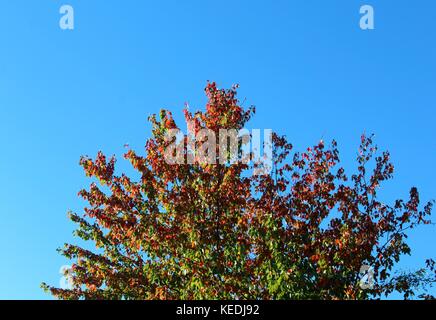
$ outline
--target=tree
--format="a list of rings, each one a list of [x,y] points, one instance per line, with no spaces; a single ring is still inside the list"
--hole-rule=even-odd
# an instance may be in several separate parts
[[[252,170],[260,163],[245,162],[209,164],[196,159],[189,165],[188,134],[179,143],[183,148],[183,163],[169,164],[164,153],[175,141],[166,139],[167,132],[178,128],[170,111],[162,110],[159,117],[151,116],[152,136],[146,143],[146,156],[141,156],[131,150],[124,155],[141,177],[136,181],[123,174],[115,175],[115,158],[108,159],[100,151],[95,159],[82,157],[80,163],[87,175],[99,180],[78,193],[89,203],[82,215],[70,212],[70,219],[77,224],[76,236],[95,244],[94,251],[70,244],[59,250],[66,257],[75,261],[69,274],[74,287],[68,289],[56,288],[43,283],[42,287],[61,299],[355,299],[377,298],[399,291],[406,299],[418,295],[422,298],[432,298],[425,291],[436,279],[434,260],[426,260],[426,266],[414,272],[398,272],[396,267],[402,255],[411,253],[407,241],[408,231],[422,224],[429,224],[433,202],[429,202],[421,209],[417,188],[411,188],[408,201],[398,200],[390,205],[380,201],[377,196],[381,183],[392,178],[394,170],[388,152],[379,153],[370,136],[362,136],[357,161],[357,171],[349,177],[341,166],[336,141],[327,148],[322,141],[303,152],[294,152],[285,137],[273,134],[273,164],[271,174],[251,175]],[[220,129],[242,129],[255,111],[254,107],[243,109],[236,98],[237,87],[227,90],[218,89],[214,83],[209,83],[205,89],[208,100],[205,111],[193,114],[185,109],[186,120],[193,124],[195,132],[207,128],[218,134]],[[361,278],[362,266],[369,266],[370,285],[364,287]],[[244,139],[239,139],[237,151],[240,156]],[[195,142],[199,148],[205,140]]]

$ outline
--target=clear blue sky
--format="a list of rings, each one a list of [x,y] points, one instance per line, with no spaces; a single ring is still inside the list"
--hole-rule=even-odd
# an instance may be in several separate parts
[[[59,284],[59,268],[67,262],[54,250],[65,242],[72,241],[73,224],[65,217],[68,209],[80,211],[84,204],[77,198],[77,191],[89,184],[77,162],[81,154],[93,155],[100,149],[109,154],[123,155],[125,142],[140,151],[150,133],[146,118],[165,106],[178,114],[187,100],[193,109],[204,104],[203,89],[208,79],[226,87],[236,83],[241,84],[240,97],[257,106],[258,112],[250,126],[258,128],[269,128],[287,135],[298,149],[311,145],[321,138],[338,140],[344,162],[349,169],[363,131],[375,133],[379,147],[390,149],[396,168],[396,179],[385,185],[384,198],[406,197],[410,186],[419,187],[423,200],[435,198],[436,128],[434,124],[436,116],[436,3],[432,0],[402,1],[376,0],[194,1],[72,0],[68,2],[51,0],[3,0],[0,6],[0,298],[49,298],[38,288],[41,281]],[[409,269],[422,264],[426,257],[436,257],[436,227],[425,227],[412,233],[413,256],[404,260],[402,266]],[[73,5],[75,12],[75,31],[63,31],[58,27],[60,6],[66,3]],[[359,7],[369,3],[375,7],[375,31],[359,30]],[[123,161],[119,161],[121,170],[128,167]]]

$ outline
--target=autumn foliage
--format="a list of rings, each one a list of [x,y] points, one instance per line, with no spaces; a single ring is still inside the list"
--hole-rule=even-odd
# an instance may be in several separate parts
[[[44,288],[60,299],[359,299],[378,298],[398,291],[407,298],[415,296],[430,298],[423,290],[435,281],[435,264],[430,258],[420,270],[402,273],[396,267],[402,255],[410,254],[406,232],[422,224],[430,224],[431,202],[421,207],[417,188],[411,188],[409,200],[396,200],[392,205],[382,202],[377,195],[382,183],[392,178],[394,171],[388,152],[379,153],[370,136],[362,136],[357,155],[357,169],[349,176],[341,166],[336,141],[327,146],[322,141],[303,152],[295,152],[285,137],[273,134],[273,167],[271,174],[254,176],[252,172],[255,163],[211,164],[196,162],[192,164],[168,164],[163,154],[169,142],[164,139],[166,130],[178,128],[170,111],[162,110],[159,116],[149,117],[153,127],[152,136],[146,143],[146,154],[142,156],[131,150],[124,155],[141,177],[136,180],[115,173],[115,160],[100,153],[93,159],[84,156],[80,162],[87,175],[95,179],[88,189],[78,194],[88,202],[83,214],[70,213],[71,220],[77,224],[77,236],[92,243],[96,249],[90,250],[68,243],[59,251],[74,263],[70,272],[73,287],[67,290],[42,284]],[[242,129],[253,114],[255,108],[243,109],[236,98],[236,87],[229,90],[218,89],[214,83],[209,83],[205,89],[208,100],[205,111],[192,113],[184,109],[186,119],[194,122],[197,128],[208,128],[217,132],[223,128]],[[365,265],[370,266],[373,273],[373,286],[362,289],[360,269]]]

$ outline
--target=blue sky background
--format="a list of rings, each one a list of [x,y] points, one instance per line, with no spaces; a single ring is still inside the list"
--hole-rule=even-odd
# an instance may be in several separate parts
[[[436,81],[436,2],[429,0],[407,1],[379,0],[208,1],[78,0],[72,1],[39,0],[1,0],[0,8],[0,299],[18,298],[31,299],[49,298],[38,286],[43,281],[57,285],[60,279],[59,268],[67,262],[54,250],[65,242],[72,241],[73,224],[67,219],[66,212],[70,209],[80,211],[84,204],[77,198],[77,191],[89,184],[77,162],[81,154],[94,155],[101,148],[105,153],[122,156],[125,142],[140,151],[150,133],[146,117],[165,107],[179,115],[185,100],[194,108],[201,107],[205,101],[203,90],[207,80],[214,80],[221,86],[241,85],[239,97],[256,106],[258,111],[250,126],[258,128],[270,128],[288,136],[297,149],[305,148],[322,138],[327,141],[337,138],[345,165],[350,169],[362,132],[375,133],[378,146],[390,149],[396,168],[396,178],[384,187],[383,198],[387,200],[407,196],[409,187],[418,186],[423,200],[435,199],[436,129],[435,125]],[[410,238],[414,255],[403,260],[402,267],[411,268],[421,265],[426,257],[436,258],[436,226],[417,229]],[[375,7],[376,31],[362,31],[359,27],[359,7],[369,3]],[[67,3],[75,7],[75,31],[63,31],[58,27],[60,6]],[[121,160],[118,168],[125,169],[129,166]]]

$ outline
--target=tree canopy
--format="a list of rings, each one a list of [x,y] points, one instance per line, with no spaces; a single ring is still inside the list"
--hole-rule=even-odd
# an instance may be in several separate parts
[[[379,199],[378,194],[383,182],[393,177],[394,169],[388,152],[379,152],[371,136],[362,135],[357,155],[355,172],[349,175],[341,165],[337,143],[333,140],[328,146],[322,141],[302,152],[295,152],[286,137],[272,133],[272,167],[268,174],[252,174],[259,164],[253,161],[219,162],[220,150],[211,154],[218,159],[215,164],[200,161],[189,148],[183,148],[183,161],[192,156],[192,162],[168,163],[165,153],[174,141],[166,139],[167,132],[179,129],[170,111],[162,110],[159,116],[151,116],[152,136],[147,140],[143,156],[130,149],[124,156],[139,174],[136,180],[124,174],[117,175],[115,168],[116,160],[99,152],[95,158],[82,157],[80,163],[87,175],[95,179],[89,188],[78,193],[88,204],[82,214],[70,212],[69,217],[78,226],[75,235],[95,245],[93,251],[68,243],[60,251],[66,258],[74,260],[68,275],[72,283],[71,288],[57,288],[44,283],[42,287],[60,299],[360,299],[379,298],[397,291],[406,297],[432,298],[425,291],[435,280],[435,262],[429,258],[419,270],[403,272],[397,268],[401,256],[412,253],[407,241],[409,231],[422,224],[429,224],[433,202],[420,205],[418,189],[410,188],[410,198],[389,204]],[[236,97],[237,87],[226,90],[217,88],[216,83],[208,83],[205,91],[208,98],[205,111],[192,112],[184,110],[186,120],[194,126],[194,132],[208,128],[219,136],[220,129],[242,129],[255,112],[254,108],[243,108]],[[362,286],[362,269],[368,265],[369,286]],[[190,141],[187,133],[178,143],[186,147]],[[238,156],[241,152],[244,142],[242,138],[238,142]],[[199,149],[204,141],[195,141],[195,146]]]

